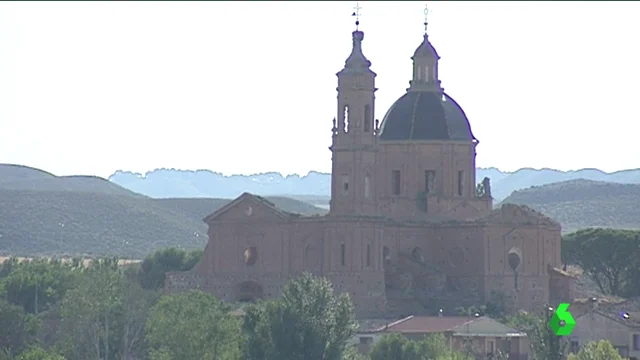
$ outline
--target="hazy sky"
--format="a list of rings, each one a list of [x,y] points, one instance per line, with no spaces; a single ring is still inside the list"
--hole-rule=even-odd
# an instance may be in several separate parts
[[[59,175],[92,174],[106,177],[118,169],[145,172],[156,168],[209,169],[229,174],[274,171],[305,174],[310,170],[330,171],[330,122],[336,114],[336,76],[350,52],[354,2],[67,2],[0,2],[0,163],[16,163],[41,168]],[[524,167],[547,167],[565,170],[594,167],[609,171],[638,167],[640,120],[638,113],[640,74],[640,52],[638,45],[640,2],[432,2],[429,18],[429,36],[441,56],[440,75],[444,89],[465,109],[479,143],[477,166],[493,166],[509,171]],[[411,55],[422,40],[424,2],[362,2],[361,30],[365,32],[363,49],[377,75],[377,118],[381,120],[389,106],[406,91],[411,74]]]

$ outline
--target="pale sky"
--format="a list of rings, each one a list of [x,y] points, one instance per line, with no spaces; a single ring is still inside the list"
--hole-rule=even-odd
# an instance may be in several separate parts
[[[208,169],[229,174],[247,174],[271,171],[305,174],[311,170],[330,172],[330,124],[336,113],[336,76],[350,52],[354,2],[332,2],[0,2],[0,163],[16,163],[44,169],[58,175],[91,174],[106,177],[118,169],[145,173],[156,168]],[[477,165],[511,171],[524,167],[561,169],[598,168],[609,171],[638,167],[640,120],[638,116],[640,73],[640,2],[430,2],[429,35],[440,56],[440,76],[444,89],[465,109],[479,143]],[[423,38],[424,2],[362,2],[361,30],[365,32],[363,48],[377,76],[376,118],[381,120],[391,104],[404,93],[411,75],[411,56]]]

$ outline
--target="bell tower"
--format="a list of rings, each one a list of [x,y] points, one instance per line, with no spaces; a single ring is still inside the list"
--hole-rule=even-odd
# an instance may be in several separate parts
[[[373,215],[377,214],[376,187],[374,173],[375,167],[378,124],[374,121],[375,87],[375,80],[376,74],[370,69],[371,63],[367,60],[362,51],[362,42],[365,34],[358,29],[359,21],[356,21],[356,29],[352,34],[352,50],[342,70],[336,74],[338,78],[337,117],[333,119],[332,140],[332,177],[330,213],[342,215]],[[357,7],[355,15],[359,15]]]

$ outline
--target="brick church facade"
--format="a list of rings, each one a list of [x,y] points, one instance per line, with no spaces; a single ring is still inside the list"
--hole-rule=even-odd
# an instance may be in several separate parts
[[[493,209],[489,178],[476,185],[475,159],[478,142],[460,105],[442,89],[438,69],[440,57],[426,35],[413,54],[413,77],[407,90],[389,109],[381,122],[375,119],[375,75],[362,51],[363,32],[352,32],[353,48],[338,76],[337,116],[333,121],[331,144],[332,176],[330,212],[323,216],[304,216],[285,212],[259,196],[245,193],[204,219],[209,228],[208,240],[202,260],[190,271],[167,274],[165,292],[174,293],[198,288],[228,302],[278,297],[287,280],[305,271],[328,278],[337,292],[349,292],[360,318],[423,313],[439,309],[451,314],[457,306],[480,305],[500,299],[510,309],[539,309],[548,304],[570,299],[572,281],[560,268],[561,227],[557,222],[527,207],[508,205]]]

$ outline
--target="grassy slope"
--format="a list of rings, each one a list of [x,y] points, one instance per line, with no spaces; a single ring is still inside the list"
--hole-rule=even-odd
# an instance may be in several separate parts
[[[525,204],[559,221],[567,232],[589,227],[604,227],[640,229],[640,185],[621,184],[586,180],[571,180],[517,191],[513,193],[502,202],[506,203]]]
[[[0,254],[27,256],[74,255],[114,255],[126,258],[140,258],[157,249],[169,246],[180,246],[186,248],[202,248],[206,242],[206,225],[200,220],[231,200],[223,199],[151,199],[132,192],[101,178],[93,177],[60,177],[35,169],[11,165],[0,165]],[[274,197],[268,199],[285,210],[305,214],[322,213],[323,210],[293,199]]]

